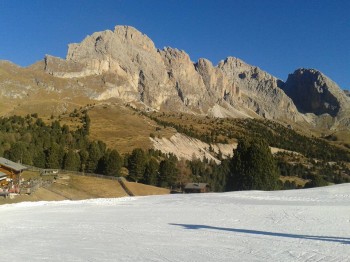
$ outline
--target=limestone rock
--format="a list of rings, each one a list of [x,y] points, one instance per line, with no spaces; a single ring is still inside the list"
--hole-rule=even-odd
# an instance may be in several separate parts
[[[138,100],[159,109],[169,95],[176,95],[175,90],[172,92],[164,88],[168,81],[168,76],[162,59],[152,40],[134,28],[129,26],[116,26],[114,31],[106,30],[108,31],[98,32],[86,37],[80,44],[70,44],[67,55],[66,60],[62,61],[56,60],[59,63],[58,70],[49,63],[52,58],[46,59],[48,62],[46,68],[47,72],[56,76],[69,78],[74,77],[85,77],[93,75],[98,76],[107,73],[114,74],[116,78],[124,79],[120,85],[116,85],[110,82],[106,83],[105,90],[93,97],[98,100],[108,99],[116,96],[125,100]],[[62,71],[61,68],[65,68],[65,72]]]
[[[255,66],[250,65],[237,58],[229,57],[215,66],[208,60],[203,58],[194,63],[186,52],[175,48],[167,47],[161,50],[157,49],[151,39],[134,28],[129,26],[116,26],[114,31],[109,30],[95,33],[87,37],[80,43],[70,44],[66,59],[61,59],[46,55],[45,62],[45,72],[55,77],[70,79],[78,79],[80,89],[85,88],[89,99],[98,100],[107,100],[113,98],[119,98],[126,102],[141,102],[147,107],[157,110],[178,111],[222,117],[261,117],[289,122],[303,122],[308,121],[316,126],[319,121],[317,117],[301,114],[293,102],[295,95],[302,86],[311,84],[315,82],[311,73],[309,80],[289,80],[287,84]],[[317,108],[316,113],[330,113],[334,116],[344,108],[346,103],[337,103],[338,99],[332,99],[330,94],[326,97],[314,95],[313,103],[322,104],[331,111],[324,111],[320,105],[313,105],[313,109]],[[298,108],[306,113],[314,111],[304,107],[307,103],[298,104]],[[284,90],[292,96],[293,100],[287,96]]]
[[[338,85],[318,70],[301,68],[296,70],[294,73],[289,75],[284,88],[285,92],[292,98],[299,111],[306,113],[313,114],[317,116],[315,121],[323,124],[317,124],[317,126],[323,126],[327,128],[334,129],[345,127],[350,128],[350,99],[343,90],[340,89]]]
[[[302,69],[297,70],[292,74],[289,75],[284,88],[285,92],[292,98],[295,104],[301,112],[309,113],[313,113],[317,115],[328,114],[335,117],[346,104],[348,100],[342,90],[331,80],[319,71],[312,69]]]
[[[241,99],[241,104],[257,113],[259,115],[271,119],[289,119],[295,121],[302,121],[303,118],[298,111],[293,102],[282,90],[283,82],[257,67],[248,64],[237,58],[229,57],[225,60],[220,62],[218,66],[229,80],[232,85],[234,85],[236,91]]]

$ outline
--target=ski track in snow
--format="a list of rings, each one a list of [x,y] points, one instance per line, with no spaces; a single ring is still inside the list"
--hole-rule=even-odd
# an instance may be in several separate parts
[[[29,202],[0,206],[0,216],[1,220],[0,235],[1,242],[0,249],[4,261],[202,261],[306,261],[311,262],[350,261],[350,183],[314,189],[266,192],[256,191],[183,195],[175,195],[84,200],[80,201]]]

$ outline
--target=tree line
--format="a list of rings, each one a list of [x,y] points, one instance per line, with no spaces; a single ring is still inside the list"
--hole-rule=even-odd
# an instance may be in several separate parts
[[[0,118],[0,155],[13,161],[42,168],[62,169],[115,176],[125,175],[122,170],[127,170],[129,180],[156,186],[181,189],[189,182],[201,182],[208,183],[213,191],[219,192],[231,190],[244,190],[251,189],[270,190],[286,188],[297,188],[295,184],[288,182],[283,183],[278,180],[280,175],[291,176],[298,176],[305,179],[310,179],[310,186],[324,185],[328,182],[338,183],[346,182],[347,177],[341,174],[348,172],[345,166],[336,172],[332,172],[335,168],[326,164],[321,168],[314,170],[307,169],[304,165],[292,165],[280,158],[275,159],[272,155],[268,146],[268,142],[258,136],[253,139],[248,137],[239,138],[238,146],[232,158],[222,160],[220,164],[204,159],[180,160],[172,154],[164,154],[158,150],[144,150],[140,148],[134,148],[130,154],[121,155],[116,149],[109,149],[103,141],[91,141],[89,137],[90,119],[86,111],[79,115],[83,126],[72,131],[67,125],[61,125],[59,121],[53,121],[49,124],[45,124],[36,114],[29,115],[25,117],[13,116],[5,118]]]

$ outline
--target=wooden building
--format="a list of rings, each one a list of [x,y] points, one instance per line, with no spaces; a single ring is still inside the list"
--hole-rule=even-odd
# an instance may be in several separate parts
[[[28,168],[22,165],[23,164],[16,163],[12,161],[2,157],[0,157],[0,181],[2,185],[7,184],[10,182],[14,184],[19,185],[20,179],[20,175],[23,170],[27,169]]]
[[[2,172],[0,172],[0,186],[6,184],[7,184],[6,178],[7,180],[7,174],[6,174]]]
[[[185,194],[186,193],[205,193],[210,191],[210,186],[206,183],[187,183],[184,189]]]

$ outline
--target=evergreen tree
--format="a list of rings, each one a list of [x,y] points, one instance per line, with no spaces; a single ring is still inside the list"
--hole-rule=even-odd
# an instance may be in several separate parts
[[[142,179],[145,172],[147,161],[146,155],[144,151],[140,148],[135,148],[132,152],[128,160],[129,178],[137,182]]]
[[[101,149],[98,143],[94,142],[92,143],[91,143],[88,149],[89,156],[86,162],[85,170],[89,173],[94,173],[97,169],[99,161],[102,157],[104,153],[105,152],[101,152]]]
[[[178,174],[178,170],[176,167],[176,163],[173,161],[169,159],[166,159],[160,162],[159,173],[158,186],[163,187],[170,187],[175,185],[177,176]]]
[[[248,140],[244,139],[239,141],[237,148],[234,153],[231,164],[231,174],[228,185],[228,190],[275,190],[278,186],[279,172],[268,144],[262,139],[254,138],[256,139]]]
[[[46,155],[45,155],[44,151],[43,151],[39,149],[37,149],[37,153],[36,151],[33,161],[33,165],[36,167],[43,168],[45,168],[46,159]]]
[[[117,150],[113,150],[107,152],[103,159],[103,164],[104,168],[102,172],[103,172],[103,174],[110,176],[120,176],[120,171],[123,164],[123,160],[119,153],[118,154]]]
[[[79,153],[81,164],[80,170],[83,172],[87,171],[86,170],[86,164],[89,157],[89,154],[87,150],[83,149],[82,148],[79,152]]]
[[[306,188],[310,188],[317,187],[327,186],[328,184],[326,180],[324,180],[324,178],[319,175],[316,175],[312,176],[312,177],[311,181],[307,182],[304,187]]]
[[[73,151],[74,150],[70,150],[65,154],[64,159],[64,164],[63,162],[64,169],[74,171],[78,171],[80,168],[81,163],[80,162],[80,158],[79,154]]]
[[[144,176],[144,180],[143,181],[147,184],[156,186],[157,185],[158,175],[159,164],[155,158],[151,158],[149,162],[147,163]]]
[[[46,167],[49,168],[54,169],[58,169],[62,167],[64,152],[63,148],[61,148],[58,144],[54,143],[53,143],[51,147],[46,152]]]

